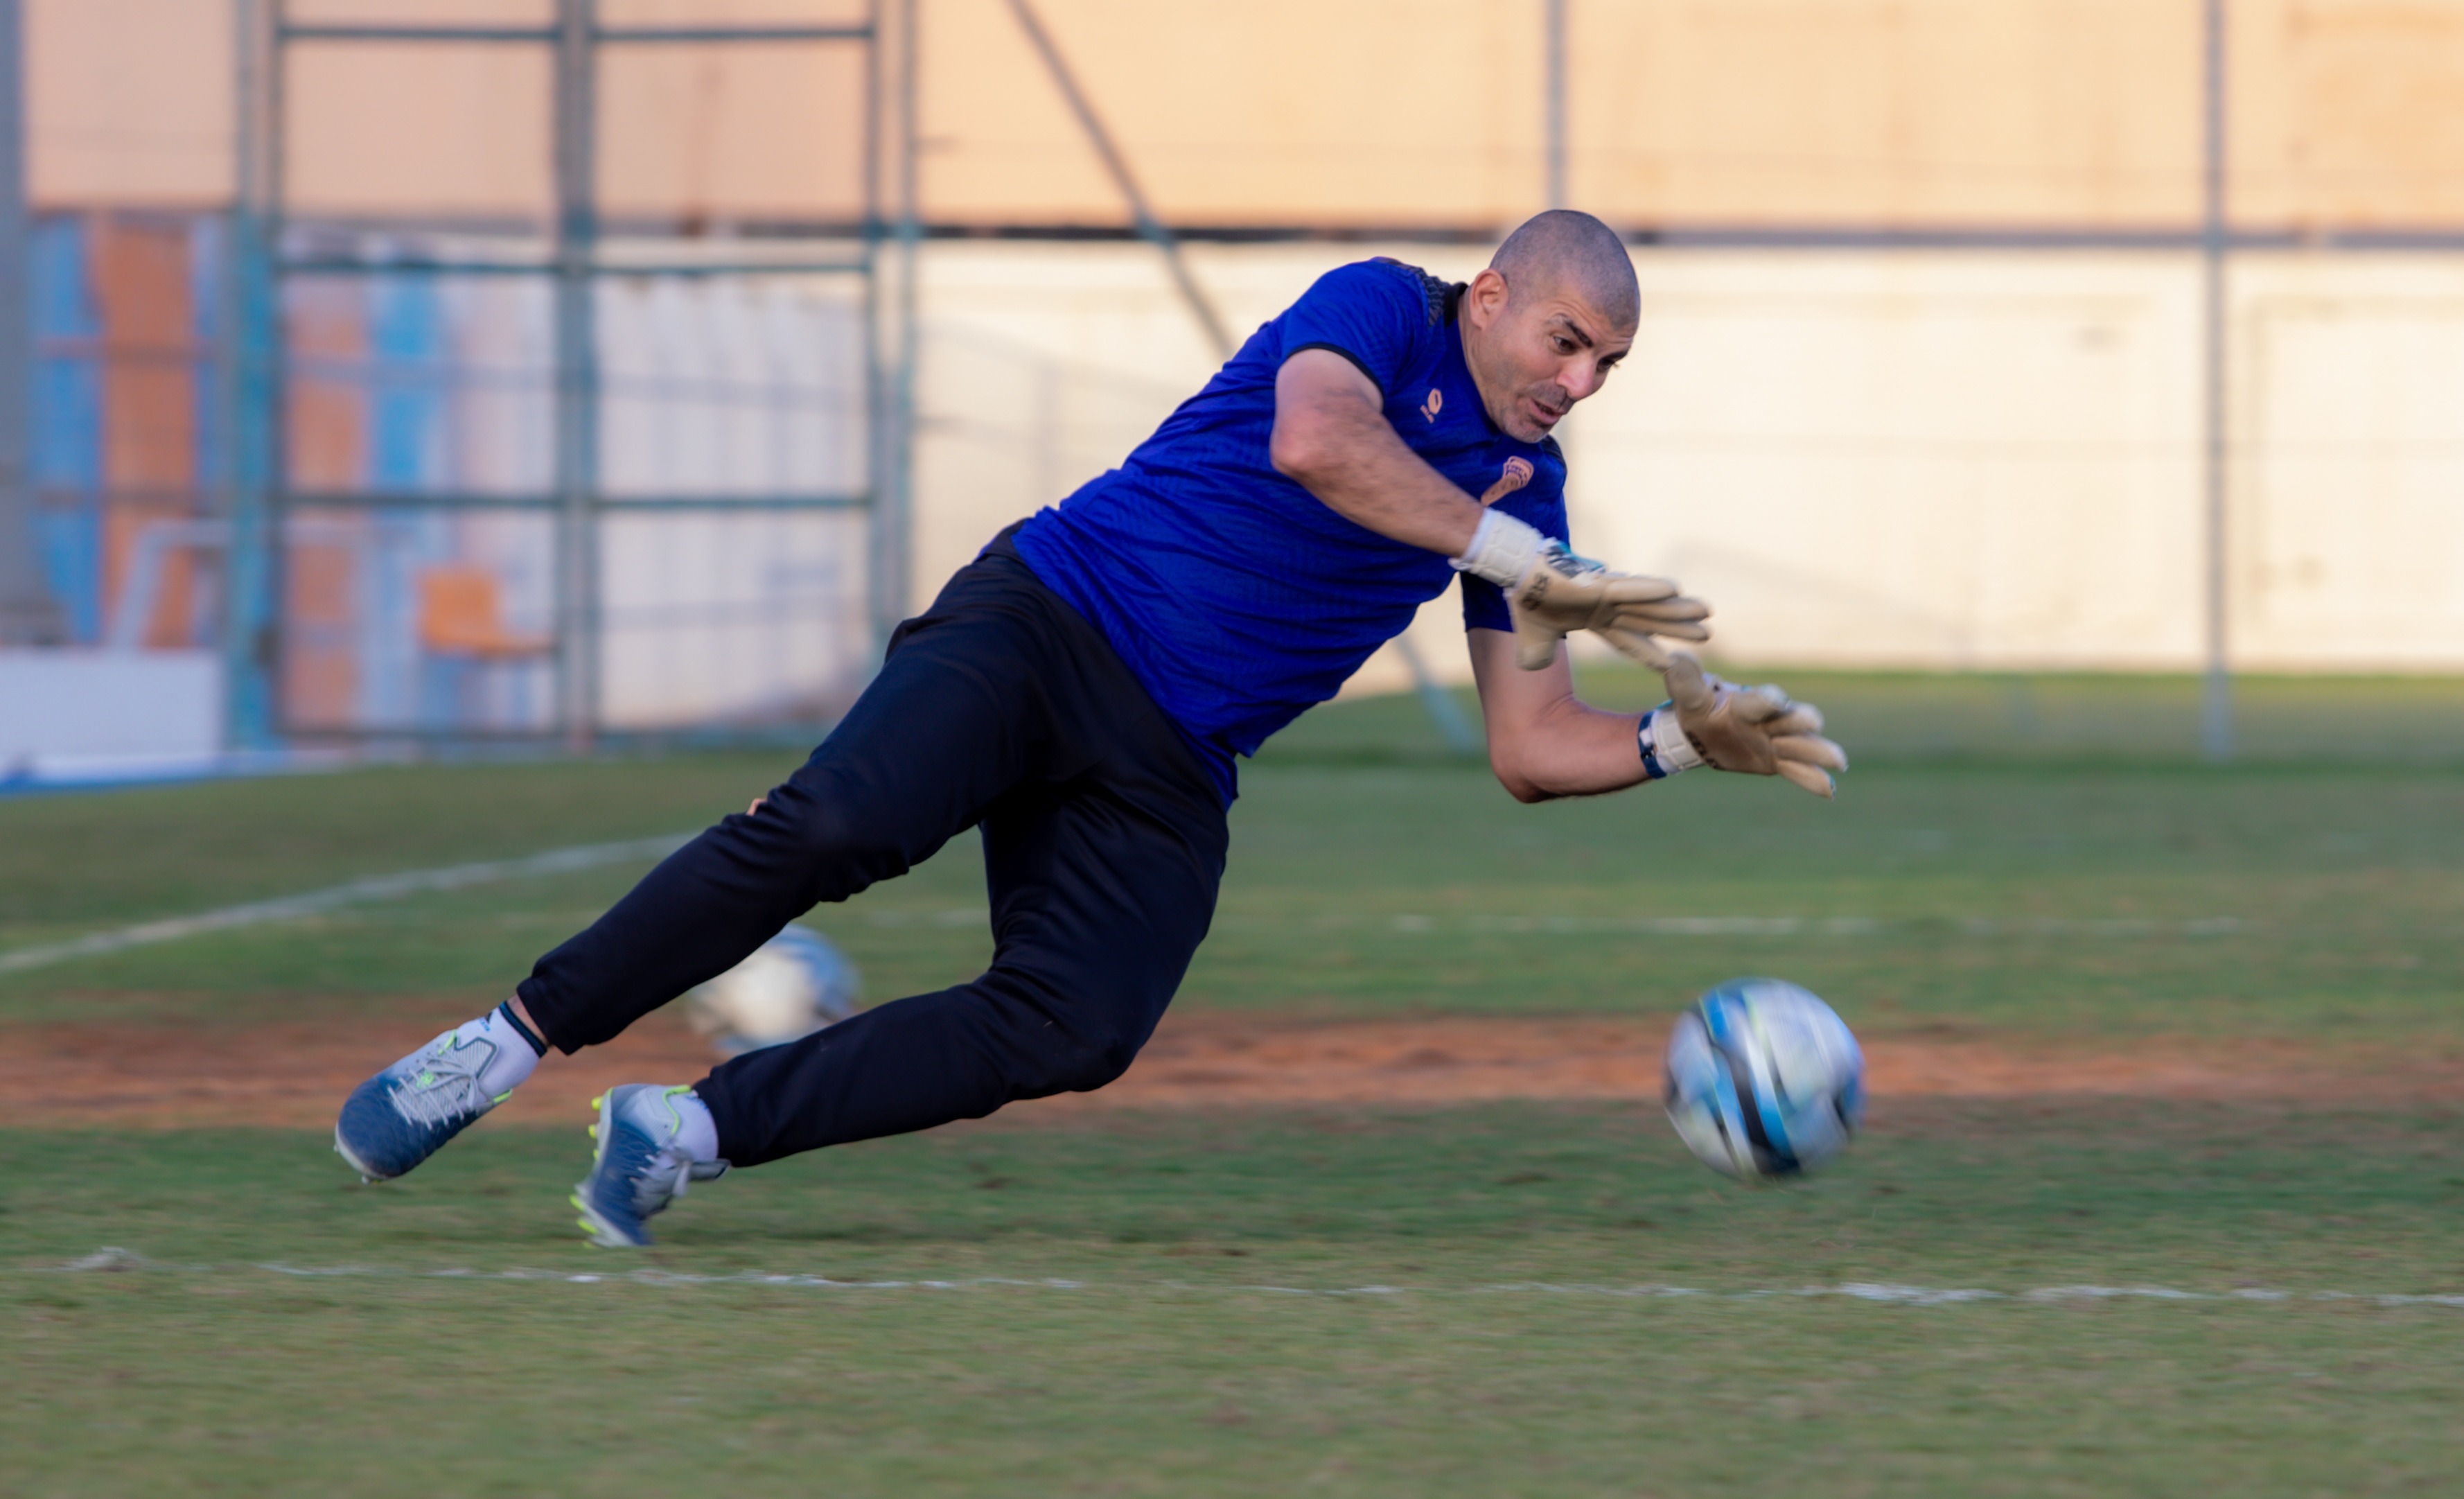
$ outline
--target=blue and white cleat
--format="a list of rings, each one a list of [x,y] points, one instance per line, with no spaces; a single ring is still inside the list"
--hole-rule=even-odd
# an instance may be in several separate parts
[[[511,1094],[490,1095],[481,1080],[498,1055],[498,1043],[449,1031],[359,1085],[345,1102],[335,1129],[335,1149],[365,1180],[388,1180],[407,1173]]]
[[[596,1245],[608,1247],[647,1246],[652,1242],[646,1222],[684,1194],[690,1181],[715,1179],[729,1169],[727,1161],[697,1161],[677,1138],[684,1121],[676,1106],[675,1097],[693,1093],[688,1086],[627,1085],[611,1089],[592,1103],[600,1109],[599,1122],[589,1131],[598,1143],[592,1170],[568,1200],[583,1215],[577,1222]]]

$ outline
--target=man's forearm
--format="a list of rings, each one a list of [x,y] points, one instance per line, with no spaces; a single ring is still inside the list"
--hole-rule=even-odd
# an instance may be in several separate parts
[[[1498,630],[1476,628],[1467,633],[1467,645],[1487,731],[1491,766],[1502,784],[1521,802],[1613,792],[1649,780],[1637,738],[1639,716],[1605,713],[1584,704],[1574,694],[1571,669],[1563,657],[1540,672],[1526,672],[1515,665],[1515,637]]]
[[[1374,386],[1347,360],[1324,350],[1307,350],[1287,363],[1279,379],[1279,415],[1272,441],[1272,459],[1278,468],[1344,518],[1391,540],[1450,557],[1461,556],[1469,545],[1484,512],[1478,502],[1409,449],[1385,419]]]
[[[1511,794],[1525,802],[1609,793],[1640,783],[1648,779],[1637,742],[1639,716],[1605,713],[1570,696],[1544,714],[1534,733],[1521,737],[1509,759],[1503,760],[1492,750],[1492,767]]]

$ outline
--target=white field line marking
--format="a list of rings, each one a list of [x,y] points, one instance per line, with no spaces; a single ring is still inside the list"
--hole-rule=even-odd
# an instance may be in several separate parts
[[[513,880],[547,876],[634,860],[663,858],[693,835],[674,834],[558,849],[521,858],[473,863],[363,878],[306,893],[132,925],[57,943],[0,953],[0,975],[228,930],[318,915],[341,907]]]
[[[673,834],[614,843],[573,847],[512,860],[487,861],[360,879],[311,892],[137,924],[61,942],[0,953],[0,976],[215,932],[322,914],[337,908],[517,879],[541,877],[636,859],[664,857],[694,835]],[[1849,916],[1686,916],[1585,917],[1475,914],[1447,921],[1416,913],[1378,917],[1337,914],[1315,917],[1304,924],[1314,931],[1381,924],[1400,935],[1429,935],[1444,930],[1485,935],[1722,937],[1864,936],[1925,923]],[[1966,918],[1953,923],[1965,937],[2056,936],[2117,938],[2166,937],[2208,937],[2250,933],[2257,923],[2222,916],[2175,921],[2134,919],[2037,919],[2021,921]],[[891,929],[980,927],[990,920],[987,907],[929,909],[864,912],[866,925]],[[1219,915],[1218,928],[1294,924]]]
[[[660,1287],[745,1286],[834,1290],[1013,1289],[1105,1292],[1188,1291],[1322,1297],[1527,1294],[1649,1300],[1748,1301],[1835,1298],[1876,1304],[1929,1307],[1988,1302],[2040,1305],[2101,1300],[2281,1304],[2309,1302],[2464,1309],[2464,1293],[2412,1294],[2244,1289],[2210,1293],[2157,1286],[2055,1286],[2010,1292],[1969,1288],[1940,1288],[1883,1283],[1855,1283],[1726,1292],[1676,1286],[1526,1282],[1483,1284],[1453,1288],[1377,1285],[1315,1289],[1266,1284],[1170,1281],[1105,1284],[1060,1278],[977,1277],[955,1280],[918,1279],[846,1280],[803,1273],[696,1274],[649,1268],[596,1273],[524,1268],[416,1270],[368,1266],[304,1267],[276,1263],[222,1266],[158,1262],[115,1245],[33,1273],[156,1271],[196,1274],[248,1270],[299,1278],[436,1279],[587,1284],[618,1283]]]
[[[2225,915],[2166,922],[2133,918],[2006,920],[1967,918],[1939,922],[1848,916],[1824,917],[1720,915],[1605,917],[1477,914],[1450,918],[1405,913],[1385,917],[1333,913],[1293,922],[1233,914],[1218,914],[1215,929],[1336,931],[1378,926],[1402,935],[1466,933],[1482,935],[1722,937],[1870,936],[1892,930],[1947,926],[1968,937],[2029,936],[2112,938],[2224,937],[2256,932],[2259,923]],[[987,907],[956,907],[929,910],[883,910],[863,913],[861,920],[872,927],[901,929],[979,927],[990,921]]]
[[[1443,923],[1424,915],[1404,915],[1391,918],[1392,929],[1405,933],[1429,933],[1444,927],[1483,934],[1616,935],[1703,937],[1869,936],[1896,929],[1922,929],[1938,923],[1921,920],[1886,920],[1856,916],[1674,916],[1588,917],[1477,915]],[[2233,917],[2209,917],[2179,921],[2130,919],[2036,919],[2020,921],[1965,918],[1948,923],[1964,936],[2052,936],[2099,937],[2207,937],[2233,935],[2255,931],[2255,923]]]

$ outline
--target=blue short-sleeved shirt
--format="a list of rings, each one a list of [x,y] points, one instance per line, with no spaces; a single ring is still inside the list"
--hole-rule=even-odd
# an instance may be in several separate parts
[[[1257,331],[1217,375],[1122,463],[1024,522],[1013,541],[1039,578],[1096,626],[1213,772],[1227,803],[1237,789],[1233,763],[1309,707],[1326,699],[1456,575],[1444,557],[1387,539],[1340,516],[1271,465],[1276,376],[1285,361],[1307,348],[1327,348],[1356,364],[1384,394],[1384,414],[1410,449],[1466,492],[1566,540],[1563,455],[1552,439],[1528,445],[1490,423],[1464,363],[1455,308],[1463,289],[1389,259],[1348,264],[1322,276],[1297,302]],[[1495,585],[1463,574],[1465,628],[1510,628],[1507,607]]]

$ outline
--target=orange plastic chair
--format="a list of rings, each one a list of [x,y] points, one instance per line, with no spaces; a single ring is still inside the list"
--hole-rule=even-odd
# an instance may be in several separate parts
[[[418,632],[423,650],[435,655],[500,659],[546,654],[554,649],[552,636],[513,634],[504,626],[499,581],[492,571],[478,566],[447,565],[424,569],[417,578],[419,600]]]

